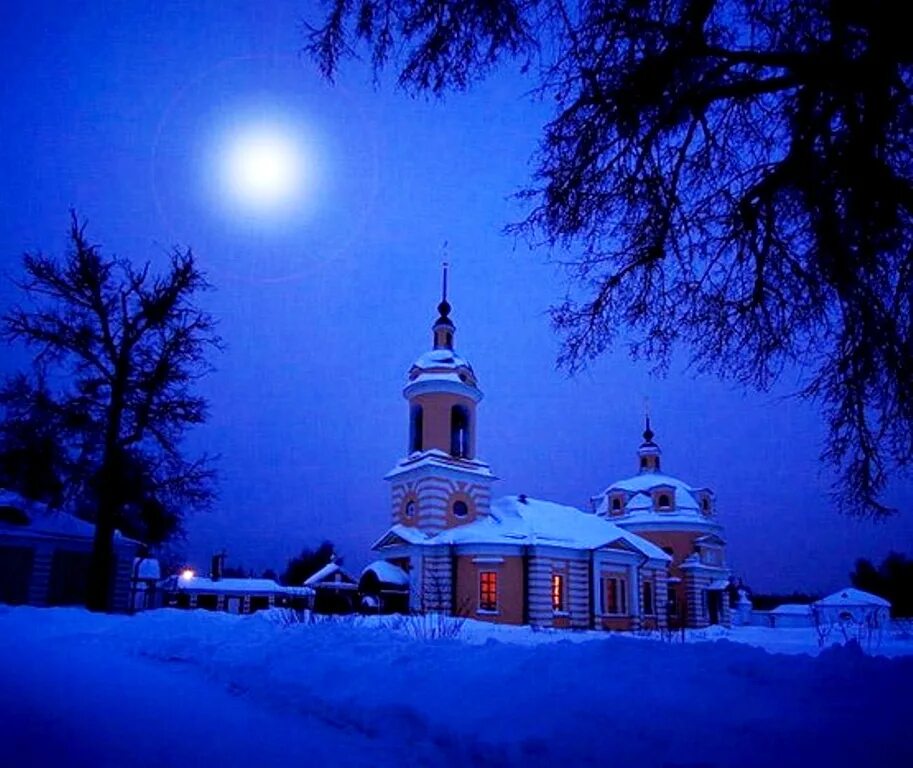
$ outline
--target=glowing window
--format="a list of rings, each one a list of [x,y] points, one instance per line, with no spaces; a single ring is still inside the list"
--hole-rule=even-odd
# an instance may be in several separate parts
[[[552,601],[553,611],[560,612],[565,610],[564,583],[564,575],[557,573],[553,573],[551,585],[552,587]]]
[[[452,508],[452,512],[455,517],[461,518],[467,516],[469,511],[466,502],[458,500],[453,503]]]
[[[479,583],[480,587],[479,608],[484,611],[493,611],[497,610],[497,572],[489,571],[480,572],[480,579]]]

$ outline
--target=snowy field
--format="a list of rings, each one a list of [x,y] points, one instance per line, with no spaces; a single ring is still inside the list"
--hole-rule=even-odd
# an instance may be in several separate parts
[[[533,632],[529,629],[465,623],[458,639],[425,639],[437,626],[427,622],[365,620],[288,624],[277,613],[248,616],[165,610],[134,616],[98,616],[76,609],[0,608],[0,764],[15,766],[131,767],[334,766],[647,766],[900,766],[912,764],[913,638],[889,633],[874,656],[840,646],[818,653],[813,631],[752,628],[692,633],[685,643],[596,633]]]

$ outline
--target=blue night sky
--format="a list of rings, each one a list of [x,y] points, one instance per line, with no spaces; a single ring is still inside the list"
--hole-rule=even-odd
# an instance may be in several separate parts
[[[375,90],[366,65],[350,64],[332,88],[299,55],[301,18],[315,12],[307,2],[52,3],[36,0],[0,10],[0,137],[0,271],[14,277],[23,250],[62,252],[71,206],[89,221],[89,235],[107,250],[136,260],[155,258],[172,244],[191,245],[218,291],[204,297],[228,346],[203,386],[211,401],[211,420],[188,438],[188,448],[220,454],[220,497],[212,512],[188,520],[187,561],[204,567],[212,549],[227,548],[229,564],[278,569],[301,547],[330,537],[354,569],[369,561],[369,544],[384,530],[390,515],[383,475],[406,450],[407,409],[400,391],[411,360],[430,347],[444,241],[448,242],[457,348],[472,361],[486,396],[479,413],[479,452],[501,479],[495,492],[525,494],[581,506],[613,480],[633,474],[646,396],[668,473],[715,490],[733,571],[758,589],[830,589],[843,586],[856,556],[877,558],[913,543],[913,483],[895,484],[888,497],[903,513],[885,525],[838,518],[828,504],[829,475],[817,462],[823,428],[815,407],[789,397],[796,377],[771,394],[748,393],[677,367],[658,380],[619,349],[573,379],[554,368],[560,340],[551,331],[545,310],[567,290],[563,277],[546,256],[500,234],[502,226],[524,214],[512,196],[528,179],[531,155],[549,108],[524,96],[531,84],[505,71],[468,94],[451,95],[444,101],[411,100],[393,89],[391,77]],[[294,133],[308,157],[306,193],[291,210],[257,216],[231,202],[218,168],[222,143],[250,124],[274,124]],[[21,350],[3,350],[0,373],[11,372],[29,360]],[[0,288],[0,311],[17,297],[6,278]]]

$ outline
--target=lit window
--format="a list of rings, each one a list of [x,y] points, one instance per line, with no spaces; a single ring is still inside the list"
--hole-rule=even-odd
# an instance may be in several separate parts
[[[461,518],[467,516],[469,511],[466,502],[458,500],[453,503],[452,508],[452,512],[455,517]]]
[[[479,609],[485,611],[497,611],[497,572],[489,571],[480,572],[480,588]]]
[[[654,597],[653,583],[650,581],[645,581],[643,585],[643,606],[644,614],[651,616],[655,614]]]
[[[564,588],[564,575],[557,573],[552,573],[552,599],[553,611],[557,612],[561,612],[565,610]]]
[[[610,615],[627,615],[626,586],[626,580],[621,577],[616,577],[605,577],[602,582],[602,593],[603,613]]]

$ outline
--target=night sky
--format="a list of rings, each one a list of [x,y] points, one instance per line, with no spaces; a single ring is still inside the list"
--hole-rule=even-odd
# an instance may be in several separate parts
[[[692,484],[714,488],[732,570],[760,590],[830,590],[844,585],[857,555],[881,559],[890,549],[913,551],[913,482],[896,483],[887,497],[903,514],[886,524],[861,523],[836,516],[828,502],[830,475],[818,462],[823,425],[814,406],[789,397],[799,378],[791,374],[774,393],[755,394],[685,371],[685,354],[663,380],[619,349],[573,379],[554,367],[560,343],[548,324],[547,307],[565,294],[564,277],[542,252],[501,234],[502,226],[523,216],[522,205],[510,197],[528,180],[532,152],[549,107],[526,98],[531,83],[505,71],[469,93],[417,101],[395,91],[391,76],[374,89],[367,64],[348,64],[336,88],[323,82],[300,54],[302,17],[317,18],[308,2],[52,3],[36,0],[0,9],[0,201],[0,311],[17,298],[9,282],[24,250],[63,251],[71,206],[89,221],[89,236],[110,252],[137,260],[156,259],[172,244],[191,245],[216,288],[203,302],[219,319],[227,350],[214,360],[218,370],[202,385],[211,402],[211,421],[188,437],[188,449],[221,454],[219,498],[212,512],[188,520],[187,560],[204,569],[212,550],[226,548],[230,565],[278,569],[300,548],[330,537],[353,570],[370,560],[369,546],[390,521],[385,474],[406,451],[407,408],[400,392],[411,361],[430,346],[444,252],[450,262],[457,349],[472,362],[486,397],[479,411],[479,452],[501,479],[495,493],[521,493],[580,506],[614,480],[633,474],[647,397],[666,471]],[[279,211],[248,209],[231,198],[220,170],[225,142],[252,125],[269,125],[293,134],[307,160],[303,193]],[[28,364],[23,350],[2,350],[0,375]]]

